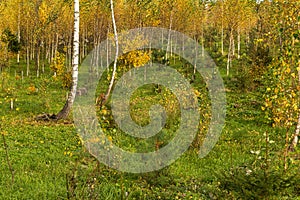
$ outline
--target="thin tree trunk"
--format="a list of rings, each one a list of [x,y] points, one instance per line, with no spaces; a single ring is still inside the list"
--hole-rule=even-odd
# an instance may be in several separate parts
[[[21,6],[19,2],[18,11],[18,42],[20,45],[20,40],[21,36],[20,35],[20,27],[21,13],[20,15],[21,11]],[[17,57],[17,63],[19,66],[20,60],[20,50],[18,50]]]
[[[109,43],[107,39],[106,41],[106,60],[107,68],[107,72],[109,72],[109,54],[110,56],[109,47]],[[109,28],[107,31],[107,37],[109,34]]]
[[[55,43],[54,50],[53,58],[55,58],[58,51],[58,43],[59,37],[57,33],[56,35],[56,39]]]
[[[240,59],[240,50],[241,46],[240,42],[241,44],[240,37],[240,31],[238,28],[238,34],[237,38],[238,42],[237,40],[238,44],[237,49],[237,55],[238,53],[237,58]]]
[[[73,49],[73,59],[72,66],[73,64],[72,75],[72,85],[71,90],[68,94],[68,97],[66,102],[62,110],[57,114],[56,119],[65,119],[69,114],[74,102],[76,94],[78,79],[78,75],[79,55],[79,19],[80,15],[79,6],[79,0],[74,0],[74,30]]]
[[[31,41],[30,45],[31,43],[30,52],[30,60],[33,61],[35,57],[34,53],[35,55],[35,41],[33,35],[34,34],[32,31],[31,36]]]
[[[115,43],[116,47],[115,56],[113,68],[112,78],[111,79],[108,90],[105,96],[105,99],[101,103],[102,105],[106,103],[111,92],[115,77],[117,66],[117,61],[119,52],[119,48],[118,37],[116,23],[114,13],[114,9],[113,0],[110,0],[111,8],[112,21],[113,25],[114,35]]]
[[[54,52],[55,46],[54,48],[55,44],[55,40],[53,35],[53,38],[51,40],[51,50],[50,61],[49,59],[50,63],[52,63],[54,56]]]
[[[232,45],[232,56],[235,56],[235,40],[232,32],[232,41],[231,39]]]
[[[167,48],[165,56],[165,61],[166,61],[165,65],[167,64],[168,56],[170,49],[170,36],[172,27],[173,17],[173,13],[171,10],[170,19],[169,28],[168,35]]]
[[[82,44],[81,42],[82,48],[80,53],[80,57],[79,58],[81,63],[82,58],[83,59],[85,55],[85,29],[83,29],[82,32]]]
[[[224,32],[223,23],[222,21],[222,25],[221,36],[221,54],[224,55]]]
[[[298,116],[298,120],[296,130],[289,148],[289,151],[294,151],[298,143],[298,141],[300,130],[300,113]]]
[[[29,72],[30,68],[29,70],[30,64],[30,54],[29,43],[26,48],[26,59],[27,65],[26,74],[27,78],[29,76]]]
[[[50,54],[51,44],[50,46],[51,42],[51,38],[50,40],[51,36],[48,41],[47,39],[47,44],[45,44],[45,58],[48,62],[49,64],[50,62]]]
[[[195,46],[195,61],[193,69],[193,75],[192,80],[194,81],[197,68],[197,64],[198,54],[198,46]],[[197,43],[198,45],[198,39],[195,39]]]
[[[201,56],[204,57],[204,27],[203,29],[204,24],[202,24],[202,28],[201,39]]]
[[[204,57],[204,39],[205,41],[204,34],[204,29],[206,14],[206,10],[205,3],[206,2],[202,1],[203,7],[203,14],[201,28],[201,47],[202,45],[201,49],[202,53],[201,51],[201,56]]]
[[[228,56],[227,63],[227,73],[226,73],[228,77],[229,75],[231,61],[231,56],[232,48],[231,50],[232,46],[232,31],[230,31],[229,44]]]
[[[222,22],[221,29],[221,52],[223,56],[224,54],[224,32],[223,17],[223,0],[222,3],[222,15],[221,24]]]
[[[45,54],[46,56],[45,49],[45,45],[44,47],[45,44],[43,40],[41,50],[41,55],[42,69],[42,73],[46,72],[45,71]]]
[[[294,151],[298,143],[299,136],[300,130],[300,114],[298,114],[298,119],[297,123],[296,130],[291,143],[289,149],[289,151]],[[298,84],[300,87],[300,70],[298,70]],[[300,68],[300,63],[299,66]]]
[[[35,58],[36,60],[36,76],[39,77],[39,73],[40,63],[40,41],[38,41],[36,45],[36,54]]]

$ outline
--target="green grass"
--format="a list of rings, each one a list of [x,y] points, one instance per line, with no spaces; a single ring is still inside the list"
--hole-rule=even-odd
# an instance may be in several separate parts
[[[0,199],[125,199],[248,199],[299,199],[300,193],[299,180],[299,160],[289,160],[291,166],[287,172],[282,172],[282,154],[284,146],[284,130],[276,129],[265,123],[264,114],[260,108],[263,101],[260,94],[256,91],[245,91],[237,87],[233,77],[224,77],[227,91],[227,115],[225,127],[219,140],[211,152],[204,159],[199,159],[196,144],[170,166],[158,171],[141,174],[123,173],[105,166],[89,154],[82,144],[71,118],[57,122],[36,122],[33,117],[43,113],[57,113],[63,106],[66,96],[66,90],[62,88],[60,82],[53,79],[48,70],[37,79],[34,75],[16,80],[15,69],[20,76],[20,68],[12,67],[1,73],[0,82],[0,114],[1,118],[0,131],[5,134],[9,159],[14,173],[14,179],[13,183],[6,156],[5,147],[1,136],[0,141]],[[113,122],[109,119],[102,122],[107,134],[113,135],[115,143],[135,151],[140,148],[145,151],[145,143],[141,142],[134,146],[135,139],[122,135]],[[144,110],[146,104],[141,103],[140,97],[148,98],[150,106],[153,100],[160,100],[160,96],[155,94],[152,86],[141,91],[137,91],[133,100],[133,118],[142,115],[146,116],[139,123],[144,124],[149,120]],[[153,149],[157,140],[168,141],[172,138],[161,136],[148,141],[148,150]],[[165,133],[169,134],[176,129],[176,124],[172,119]],[[266,132],[273,142],[266,145]],[[14,99],[14,109],[10,109],[10,100]],[[31,85],[37,90],[30,90]],[[253,172],[246,176],[248,170]],[[134,144],[130,148],[127,144]],[[176,116],[172,117],[176,121]]]

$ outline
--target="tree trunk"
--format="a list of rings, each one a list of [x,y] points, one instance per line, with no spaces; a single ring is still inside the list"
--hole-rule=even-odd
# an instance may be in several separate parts
[[[221,29],[221,51],[223,57],[224,54],[224,32],[223,17],[223,0],[222,3],[222,15],[221,24],[222,22]]]
[[[241,44],[240,37],[240,31],[238,28],[238,34],[237,38],[238,42],[237,40],[238,43],[237,48],[237,55],[238,53],[237,58],[240,59],[240,52],[241,46],[240,42]]]
[[[289,151],[294,151],[298,143],[299,136],[300,130],[300,114],[298,114],[298,119],[297,123],[296,130],[291,143],[289,149]],[[298,70],[298,86],[300,86],[300,70]],[[299,66],[300,68],[300,63]]]
[[[54,54],[54,42],[55,44],[54,36],[51,37],[51,42],[50,43],[51,47],[50,50],[51,48],[50,53],[49,63],[52,63],[54,56],[53,58]]]
[[[227,63],[227,73],[226,73],[228,77],[229,75],[230,66],[231,62],[231,58],[232,46],[232,40],[233,38],[232,31],[230,31],[229,44],[228,56]]]
[[[78,75],[79,55],[79,19],[80,15],[79,8],[79,0],[74,0],[74,31],[73,50],[73,56],[72,61],[73,59],[72,66],[73,66],[72,73],[72,85],[71,90],[68,94],[68,97],[66,102],[62,110],[57,114],[56,119],[66,119],[69,114],[74,102],[76,94],[78,79]]]
[[[19,2],[18,11],[18,43],[20,44],[21,39],[20,32],[20,27],[21,13],[21,6]],[[20,50],[18,50],[17,57],[17,63],[19,66],[20,60]]]
[[[109,47],[109,43],[107,39],[106,41],[106,58],[107,68],[107,72],[109,72],[109,54],[110,56]],[[107,37],[109,34],[109,28],[107,31]]]
[[[294,151],[298,143],[298,139],[300,130],[300,113],[298,116],[298,120],[296,130],[289,148],[289,151]]]
[[[36,67],[36,77],[39,77],[40,63],[40,42],[38,39],[36,46],[36,54],[35,58],[36,62],[35,61]]]
[[[170,19],[169,28],[168,35],[167,48],[165,56],[165,65],[167,64],[167,60],[169,59],[168,55],[170,54],[170,38],[171,40],[170,36],[172,27],[173,17],[173,12],[171,11],[170,15]]]
[[[30,68],[29,70],[30,64],[30,54],[29,43],[26,48],[26,61],[27,65],[26,74],[27,78],[29,76],[29,72]]]
[[[231,41],[232,45],[232,55],[234,58],[235,54],[235,40],[232,32],[232,37]]]
[[[29,46],[30,48],[29,40],[30,42],[29,33],[29,24],[27,16],[26,19],[26,75],[28,78],[29,74],[30,58],[30,51]]]
[[[58,51],[58,49],[59,37],[57,33],[56,36],[56,37],[54,49],[53,59],[52,60],[55,58]]]
[[[222,21],[222,25],[221,36],[221,54],[224,55],[224,32],[223,23]]]
[[[202,28],[201,39],[201,56],[204,57],[204,27],[203,29],[204,24],[202,24]]]
[[[33,61],[35,57],[34,58],[35,50],[35,45],[34,47],[35,41],[33,37],[33,31],[31,34],[31,39],[30,46],[31,44],[30,49],[30,60]]]
[[[112,89],[113,84],[115,79],[116,70],[117,66],[117,61],[119,52],[119,48],[118,37],[116,23],[115,19],[114,10],[113,0],[110,0],[111,8],[112,22],[113,24],[114,36],[116,47],[114,62],[113,69],[112,77],[110,82],[108,90],[103,101],[102,103],[101,101],[102,106],[107,101]]]

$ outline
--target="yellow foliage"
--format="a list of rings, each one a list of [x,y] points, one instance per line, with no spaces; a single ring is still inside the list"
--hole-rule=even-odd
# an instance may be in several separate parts
[[[4,130],[2,132],[1,130],[1,135],[5,135],[3,136],[8,135],[8,132]]]
[[[31,95],[33,93],[36,92],[37,89],[36,89],[34,85],[32,85],[28,87],[28,90]]]
[[[146,45],[147,45],[148,41],[144,39],[142,35],[140,35],[136,36],[133,40],[130,36],[129,38],[126,31],[123,31],[120,35],[118,39],[120,48],[123,49],[124,54],[119,57],[120,65],[122,68],[133,67],[139,67],[144,65],[150,61],[150,51],[138,50],[141,49]],[[111,34],[108,36],[112,39],[113,39],[113,35]],[[133,51],[131,50],[134,49]]]
[[[282,39],[280,43],[280,48],[278,47],[278,55],[274,56],[273,60],[270,66],[271,72],[271,81],[267,81],[267,92],[265,95],[265,108],[267,117],[269,120],[273,120],[273,126],[291,127],[293,124],[297,123],[299,112],[300,87],[298,73],[300,68],[299,65],[299,52],[296,47],[299,46],[299,40],[297,39],[299,30],[298,23],[298,19],[294,13],[297,13],[299,5],[299,1],[294,0],[286,1],[277,0],[272,2],[277,6],[271,8],[273,13],[273,15],[269,17],[270,23],[280,31],[280,36]],[[266,35],[266,39],[275,41],[279,39],[278,31],[271,31]]]
[[[124,62],[125,66],[129,66],[138,67],[142,66],[148,62],[149,62],[150,58],[150,56],[148,52],[145,52],[138,50],[134,51],[132,51],[127,54],[122,55],[120,58]]]
[[[46,1],[43,1],[40,6],[39,9],[39,18],[42,24],[45,24],[47,22],[47,18],[49,13],[48,12],[48,7],[45,2]]]
[[[65,55],[62,53],[57,52],[55,57],[53,60],[53,61],[50,66],[50,69],[55,73],[54,78],[57,78],[62,81],[62,85],[64,88],[68,88],[71,87],[72,81],[72,75],[70,71],[67,68],[65,64]]]
[[[50,69],[54,72],[55,72],[57,76],[61,76],[64,73],[65,69],[65,55],[61,53],[57,52],[55,58],[54,57],[52,64],[51,62]]]

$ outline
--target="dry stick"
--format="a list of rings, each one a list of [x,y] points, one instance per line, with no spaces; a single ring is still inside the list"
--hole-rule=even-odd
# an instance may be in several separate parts
[[[1,134],[3,139],[4,148],[5,150],[6,158],[9,169],[11,173],[12,179],[12,186],[14,182],[14,171],[11,164],[8,153],[8,146],[5,139],[5,135],[3,134]]]

